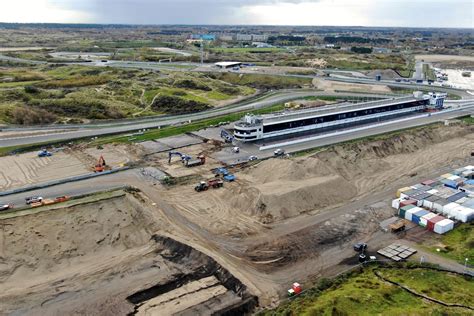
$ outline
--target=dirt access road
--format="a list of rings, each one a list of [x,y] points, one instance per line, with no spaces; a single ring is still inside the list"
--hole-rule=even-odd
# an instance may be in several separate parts
[[[392,243],[397,236],[382,232],[379,227],[380,221],[394,215],[388,203],[394,196],[397,188],[412,184],[444,173],[450,169],[474,163],[468,152],[474,142],[474,128],[461,125],[437,126],[407,132],[379,140],[333,146],[316,154],[292,159],[272,159],[261,162],[248,168],[231,170],[238,176],[235,183],[225,184],[224,188],[198,193],[192,189],[198,179],[172,186],[164,186],[157,184],[156,180],[136,172],[127,172],[83,182],[83,185],[102,187],[105,183],[113,185],[118,182],[138,187],[146,198],[143,203],[159,216],[159,223],[163,234],[198,250],[211,257],[228,270],[257,296],[262,307],[275,305],[293,281],[299,281],[307,286],[316,278],[333,275],[346,269],[355,255],[351,245],[357,241],[366,241],[374,250]],[[212,173],[201,169],[196,177],[203,177]],[[342,197],[333,192],[338,189],[345,191]],[[332,190],[327,190],[327,184],[332,184]]]

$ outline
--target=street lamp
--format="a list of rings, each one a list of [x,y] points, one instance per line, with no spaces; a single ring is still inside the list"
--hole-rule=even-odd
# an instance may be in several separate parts
[[[465,258],[465,269],[467,272],[467,266],[468,258]]]

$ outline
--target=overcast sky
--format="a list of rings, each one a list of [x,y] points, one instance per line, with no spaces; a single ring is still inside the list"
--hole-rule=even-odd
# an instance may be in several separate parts
[[[49,22],[72,23],[109,23],[132,24],[255,24],[278,25],[329,25],[384,26],[445,27],[461,27],[474,28],[474,0],[0,0],[0,22]]]

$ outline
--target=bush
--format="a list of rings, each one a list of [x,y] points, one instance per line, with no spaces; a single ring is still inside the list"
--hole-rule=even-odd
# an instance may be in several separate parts
[[[63,99],[47,99],[33,100],[28,104],[38,109],[46,110],[51,113],[61,116],[70,117],[85,117],[91,119],[117,119],[126,117],[123,113],[116,109],[109,107],[100,100],[84,100],[77,98],[65,98]]]
[[[369,54],[373,52],[372,48],[368,47],[351,47],[351,51],[356,53],[365,54]]]
[[[12,110],[11,115],[12,120],[11,120],[13,124],[25,125],[44,124],[48,124],[56,121],[57,117],[53,114],[45,110],[39,109],[35,109],[35,110],[24,107],[19,107]]]
[[[156,98],[151,106],[154,111],[163,112],[171,114],[175,114],[190,113],[202,111],[211,108],[208,104],[192,100],[188,100],[180,98],[181,97],[163,95]]]
[[[200,90],[207,91],[211,91],[212,89],[206,85],[203,84],[190,79],[183,79],[185,80],[181,80],[175,83],[175,87],[183,88],[187,89]]]
[[[36,87],[34,86],[25,86],[24,89],[26,93],[35,94],[41,91]]]

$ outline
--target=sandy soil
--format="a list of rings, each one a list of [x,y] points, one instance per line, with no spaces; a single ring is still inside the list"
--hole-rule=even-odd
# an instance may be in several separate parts
[[[50,49],[54,49],[54,47],[0,47],[0,52],[20,51],[28,51],[37,50]]]
[[[29,184],[45,182],[63,178],[70,176],[74,176],[89,173],[90,171],[80,160],[69,154],[62,152],[57,152],[51,157],[38,158],[36,152],[32,152],[13,156],[0,157],[0,190],[4,190],[19,187],[25,186]]]
[[[465,61],[474,62],[474,56],[469,56],[449,55],[416,55],[415,58],[417,60],[423,60],[426,62],[437,62],[456,61]]]
[[[219,162],[208,155],[211,150],[214,150],[214,145],[203,143],[201,144],[192,145],[178,150],[176,150],[184,154],[190,155],[193,159],[202,154],[206,157],[206,161],[204,165],[188,168],[184,166],[179,156],[173,156],[170,164],[168,161],[168,152],[165,152],[154,154],[148,158],[154,164],[158,165],[161,170],[174,177],[182,177],[196,175],[211,175],[210,170],[222,166]]]
[[[337,82],[325,80],[314,78],[313,81],[313,85],[318,89],[326,91],[332,91],[339,90],[361,92],[387,93],[392,93],[389,87],[381,85],[357,84],[351,83]]]
[[[463,77],[461,73],[465,70],[453,69],[443,69],[442,71],[448,75],[448,81],[446,81],[446,83],[454,87],[467,90],[474,91],[474,74],[471,74],[471,77]]]
[[[5,228],[0,233],[0,303],[2,312],[26,315],[77,314],[125,315],[130,313],[137,307],[143,304],[144,315],[154,314],[154,306],[158,305],[169,314],[195,309],[206,310],[207,302],[226,294],[226,300],[221,302],[224,307],[237,303],[246,295],[244,287],[211,259],[191,248],[164,237],[154,235],[163,229],[164,220],[143,205],[145,200],[138,193],[134,196],[118,191],[108,198],[53,210],[44,209],[39,213],[0,219],[0,225]],[[182,284],[182,278],[190,280],[189,285],[173,290]],[[176,304],[181,296],[188,297],[185,304]],[[232,292],[231,287],[241,288],[240,296]],[[212,313],[213,308],[208,306],[207,313]],[[147,301],[162,293],[155,300]]]

